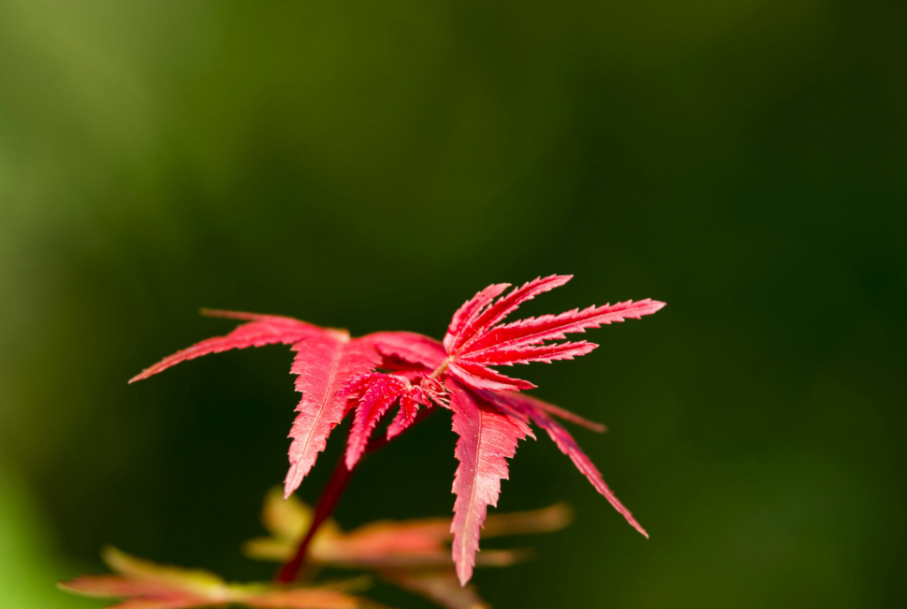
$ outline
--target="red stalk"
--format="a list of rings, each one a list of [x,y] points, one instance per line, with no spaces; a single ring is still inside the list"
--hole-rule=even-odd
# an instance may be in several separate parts
[[[310,527],[306,534],[299,544],[293,557],[281,567],[275,577],[275,583],[288,584],[294,582],[305,564],[308,547],[321,525],[328,520],[336,507],[346,488],[354,470],[350,470],[346,467],[344,455],[341,455],[327,484],[317,502]],[[384,433],[371,439],[364,452],[363,457],[385,446],[389,441]],[[426,408],[421,410],[408,429],[415,425],[436,409]]]

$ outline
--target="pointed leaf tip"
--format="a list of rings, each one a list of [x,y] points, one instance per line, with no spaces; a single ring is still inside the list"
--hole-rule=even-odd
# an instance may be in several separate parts
[[[545,430],[561,451],[570,458],[579,471],[583,473],[596,490],[606,498],[609,502],[626,520],[626,521],[648,539],[649,535],[633,516],[631,512],[622,504],[605,482],[600,472],[582,450],[567,430],[553,420],[549,413],[556,414],[546,405],[540,407],[539,401],[532,397],[517,393],[486,393],[492,402],[503,408],[511,408],[526,415],[538,426]]]
[[[216,337],[205,340],[167,357],[130,379],[129,384],[145,379],[179,363],[213,353],[218,353],[234,349],[242,349],[250,347],[259,347],[272,344],[291,344],[331,331],[288,317],[219,311],[208,311],[216,316],[250,321],[241,325],[225,336]]]
[[[608,430],[605,425],[582,417],[573,412],[552,404],[543,401],[533,396],[523,394],[522,396],[517,396],[512,399],[522,399],[532,404],[536,408],[561,419],[581,426],[592,431],[599,433],[604,433]],[[504,393],[505,396],[513,396],[516,394]]]

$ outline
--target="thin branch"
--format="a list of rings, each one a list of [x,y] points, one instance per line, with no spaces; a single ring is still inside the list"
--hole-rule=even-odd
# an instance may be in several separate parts
[[[311,524],[306,534],[300,542],[292,558],[281,567],[275,577],[275,583],[288,584],[295,581],[304,566],[309,545],[322,524],[328,520],[339,502],[348,484],[354,470],[347,469],[343,455],[341,455],[328,482],[321,495],[316,505]],[[366,448],[363,457],[380,449],[390,442],[384,433],[371,439]],[[408,429],[414,426],[433,412],[437,408],[423,408]]]

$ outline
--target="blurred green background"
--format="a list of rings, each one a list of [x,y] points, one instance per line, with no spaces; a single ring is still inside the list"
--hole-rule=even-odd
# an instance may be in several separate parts
[[[905,607],[905,331],[907,186],[907,3],[897,1],[750,0],[599,2],[233,2],[0,0],[0,607],[100,607],[54,590],[54,579],[101,569],[97,551],[105,542],[158,561],[213,568],[234,580],[270,576],[271,568],[240,557],[239,543],[262,532],[256,518],[264,492],[283,478],[295,396],[285,347],[229,353],[187,364],[128,388],[125,380],[164,355],[233,326],[195,316],[201,306],[284,314],[355,332],[408,328],[440,338],[454,309],[491,281],[519,283],[552,272],[576,274],[571,285],[528,304],[526,315],[645,296],[670,303],[659,315],[592,332],[602,348],[586,359],[529,369],[539,396],[610,425],[605,437],[578,429],[577,438],[653,537],[645,542],[595,492],[546,438],[522,444],[499,503],[502,511],[535,508],[566,498],[577,507],[578,521],[565,532],[524,541],[539,548],[539,560],[504,571],[479,571],[475,581],[495,607],[823,607]],[[342,523],[450,513],[454,438],[447,418],[430,421],[365,464],[337,513]],[[343,443],[339,434],[300,494],[313,501]],[[378,587],[376,596],[398,607],[427,608],[421,600]]]

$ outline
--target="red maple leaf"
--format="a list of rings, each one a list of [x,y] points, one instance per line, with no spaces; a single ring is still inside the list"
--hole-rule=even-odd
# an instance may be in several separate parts
[[[480,532],[489,505],[496,506],[502,479],[508,479],[507,459],[514,456],[518,441],[532,435],[530,422],[545,430],[601,494],[643,535],[649,536],[606,485],[599,472],[553,415],[601,431],[605,428],[562,409],[517,392],[536,387],[531,382],[502,375],[492,367],[570,359],[587,354],[598,346],[586,341],[568,342],[565,335],[655,313],[665,304],[650,300],[632,301],[503,323],[523,302],[566,283],[572,277],[555,275],[530,281],[504,295],[510,284],[496,284],[483,289],[456,311],[443,342],[411,332],[381,332],[354,339],[344,330],[323,328],[285,317],[219,312],[211,314],[250,321],[224,337],[210,339],[171,356],[141,373],[130,382],[146,378],[179,362],[214,352],[276,343],[291,344],[297,353],[291,372],[297,376],[296,389],[303,394],[291,432],[290,469],[285,482],[285,496],[289,496],[313,466],[332,429],[352,410],[356,410],[346,453],[346,465],[351,470],[359,460],[376,425],[395,404],[400,407],[386,434],[390,439],[415,422],[419,406],[449,408],[453,414],[453,429],[459,436],[455,453],[459,463],[454,482],[453,556],[462,585],[471,578]]]

